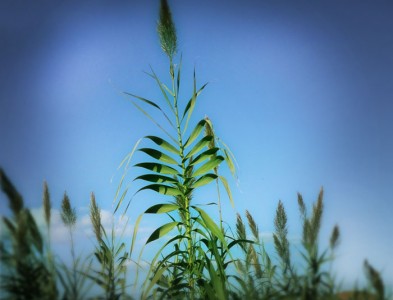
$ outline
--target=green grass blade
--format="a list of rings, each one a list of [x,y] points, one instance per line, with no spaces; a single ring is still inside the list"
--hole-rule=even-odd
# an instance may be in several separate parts
[[[166,150],[176,155],[179,155],[180,152],[179,151],[176,147],[171,144],[163,139],[159,137],[153,136],[146,136],[145,138],[149,139],[159,146],[165,150]]]
[[[157,174],[144,174],[146,175],[142,175],[135,178],[134,181],[137,180],[142,180],[150,182],[161,183],[169,182],[170,183],[177,183],[179,182],[171,177],[166,176]]]
[[[163,267],[157,271],[154,276],[151,280],[148,286],[144,292],[141,297],[141,299],[147,299],[147,295],[148,295],[150,291],[157,282],[161,277],[164,272],[166,271],[167,267]]]
[[[152,206],[144,212],[146,213],[144,214],[156,214],[167,213],[176,210],[180,208],[178,205],[174,204],[158,204],[153,206]]]
[[[201,150],[209,144],[213,139],[213,137],[211,136],[205,136],[199,141],[195,144],[195,145],[189,152],[185,157],[187,159],[199,152]]]
[[[200,208],[196,207],[197,206],[192,206],[192,208],[196,210],[200,215],[206,228],[211,232],[213,236],[217,237],[222,243],[225,247],[226,248],[227,248],[227,244],[225,240],[224,236],[218,225],[214,222],[206,212]]]
[[[188,147],[199,135],[204,128],[206,122],[207,121],[203,119],[198,123],[190,135],[188,139],[184,145],[184,148]]]
[[[195,165],[202,162],[207,159],[214,155],[218,152],[219,148],[211,148],[213,149],[209,149],[203,152],[193,159],[191,160],[190,165],[191,166]]]
[[[196,188],[200,187],[209,183],[217,178],[217,175],[215,174],[209,174],[211,173],[201,176],[192,186],[192,188]]]
[[[150,148],[142,148],[137,150],[143,152],[152,157],[156,159],[165,163],[167,163],[177,165],[177,161],[171,157],[157,150]]]
[[[154,231],[148,239],[146,243],[147,244],[156,240],[164,236],[168,233],[176,226],[180,224],[180,222],[171,222],[161,226]]]
[[[161,184],[150,184],[152,185],[148,185],[138,190],[137,193],[143,190],[151,190],[164,195],[173,196],[178,196],[182,195],[182,193],[179,189]]]
[[[181,76],[182,60],[182,54],[180,57],[180,63],[179,63],[177,75],[176,80],[176,99],[177,99],[179,94],[180,88]]]
[[[231,190],[229,185],[225,177],[221,176],[219,176],[219,178],[225,189],[229,198],[231,204],[234,209],[235,207],[234,201],[233,199]]]
[[[173,141],[176,143],[177,143],[177,140],[166,130],[157,122],[156,122],[154,118],[140,106],[136,103],[133,101],[130,102],[139,110],[149,119],[159,128]]]
[[[22,196],[21,196],[8,178],[2,169],[0,167],[0,184],[1,188],[3,191],[7,196],[9,200],[9,204],[11,209],[14,214],[15,215],[20,214],[19,213],[23,208],[24,204]]]
[[[178,175],[178,171],[175,169],[166,165],[157,163],[139,163],[134,166],[144,168],[149,170],[155,172],[162,174],[173,175]]]
[[[131,93],[125,92],[123,93],[127,95],[128,95],[137,99],[151,106],[152,106],[160,111],[164,116],[171,126],[175,129],[175,127],[170,119],[163,109],[153,101],[147,99],[136,95]]]
[[[165,86],[160,80],[156,74],[151,66],[150,67],[152,74],[147,73],[149,74],[147,75],[151,76],[155,80],[161,91],[168,105],[174,114],[175,112],[173,105],[172,105],[166,92],[165,93],[165,88],[162,88]]]
[[[215,168],[225,159],[221,156],[218,156],[213,159],[209,161],[203,165],[193,173],[193,176],[196,177],[206,173]]]

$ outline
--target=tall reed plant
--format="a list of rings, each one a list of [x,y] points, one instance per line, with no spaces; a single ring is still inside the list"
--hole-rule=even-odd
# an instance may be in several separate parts
[[[145,154],[148,160],[137,163],[135,167],[148,171],[133,180],[146,182],[136,193],[146,190],[154,191],[159,196],[166,196],[166,201],[158,203],[149,208],[137,219],[131,249],[132,251],[141,219],[144,214],[167,214],[169,221],[156,229],[147,240],[146,245],[166,236],[164,244],[152,260],[149,276],[150,280],[146,281],[143,287],[143,297],[147,297],[151,291],[171,297],[188,295],[191,299],[200,297],[209,293],[222,299],[226,297],[226,280],[225,269],[228,265],[222,259],[228,255],[229,248],[221,222],[217,224],[213,219],[200,205],[194,204],[193,196],[196,190],[211,183],[222,184],[232,202],[230,189],[226,178],[219,174],[218,167],[225,162],[233,173],[235,171],[233,159],[229,150],[214,133],[212,121],[207,118],[201,119],[188,130],[192,123],[192,116],[199,97],[207,84],[197,87],[195,69],[193,79],[193,89],[188,101],[184,102],[180,95],[182,61],[176,64],[177,44],[176,30],[167,1],[161,0],[160,13],[157,29],[162,49],[169,61],[169,77],[171,85],[167,86],[156,74],[152,68],[148,75],[155,81],[162,95],[162,101],[156,101],[129,93],[125,94],[131,97],[131,102],[162,130],[163,136],[146,136],[141,139],[147,143],[147,147],[139,147],[139,141],[135,149]],[[152,117],[145,107],[161,112],[166,126]],[[128,188],[118,197],[116,210],[121,206]],[[124,160],[129,161],[134,151]],[[214,204],[221,206],[219,200]],[[173,232],[174,237],[168,235]]]

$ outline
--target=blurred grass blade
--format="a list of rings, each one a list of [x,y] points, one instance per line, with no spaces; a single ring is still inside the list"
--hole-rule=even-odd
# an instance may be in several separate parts
[[[2,169],[0,169],[0,184],[3,191],[7,196],[9,200],[9,204],[12,211],[15,215],[18,215],[23,208],[24,205],[22,196],[21,196],[8,178]]]

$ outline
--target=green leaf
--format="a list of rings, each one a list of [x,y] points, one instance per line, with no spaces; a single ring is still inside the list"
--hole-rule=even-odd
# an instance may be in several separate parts
[[[196,86],[195,71],[194,73],[194,92],[193,95],[187,104],[182,117],[181,123],[182,123],[186,115],[187,115],[186,123],[184,127],[183,133],[185,132],[188,127],[189,121],[193,112],[196,102],[197,98],[207,85],[209,83],[205,83],[198,91],[195,91],[196,90]]]
[[[170,177],[162,175],[156,174],[144,174],[146,175],[142,175],[135,178],[134,181],[140,179],[138,180],[143,180],[151,182],[161,183],[163,182],[178,183],[178,181]]]
[[[152,206],[144,212],[146,213],[144,214],[156,214],[167,213],[176,210],[180,208],[178,205],[174,204],[158,204],[153,206]]]
[[[154,276],[149,283],[148,287],[146,289],[143,293],[141,297],[141,299],[147,299],[147,296],[150,291],[157,282],[158,281],[159,281],[162,276],[162,274],[166,271],[167,267],[164,266],[158,270],[157,271]]]
[[[218,225],[214,222],[206,212],[200,208],[196,207],[197,206],[192,206],[200,215],[206,228],[216,237],[221,241],[226,248],[227,248],[227,244],[225,240],[224,236]]]
[[[152,74],[147,74],[149,75],[153,78],[154,78],[162,93],[167,103],[171,110],[175,113],[174,109],[164,88],[162,87],[165,86],[160,80],[154,71],[152,67],[150,67]]]
[[[153,136],[146,136],[145,138],[152,140],[153,142],[163,148],[163,149],[173,153],[177,155],[179,155],[179,150],[171,144],[163,139],[159,137]]]
[[[182,60],[182,54],[180,57],[180,62],[178,68],[177,79],[176,84],[177,82],[176,87],[176,99],[178,98],[180,87],[181,76]]]
[[[195,171],[193,175],[194,177],[199,176],[213,169],[219,165],[224,159],[222,156],[218,156],[203,165],[198,169]]]
[[[190,162],[190,166],[195,165],[205,160],[218,152],[219,148],[213,148],[205,151],[196,157]]]
[[[149,113],[136,103],[133,101],[130,102],[139,110],[149,119],[159,128],[169,137],[176,143],[177,141],[169,132],[154,119]]]
[[[161,174],[177,175],[178,173],[179,172],[175,169],[166,165],[161,164],[157,163],[141,163],[134,165],[137,167],[141,167]]]
[[[194,188],[198,188],[199,187],[207,184],[216,179],[218,176],[214,174],[206,174],[201,177],[194,183],[192,187]]]
[[[164,236],[169,232],[176,226],[180,224],[180,222],[170,222],[160,227],[154,231],[148,239],[146,243],[147,244],[160,238]]]
[[[196,144],[195,145],[192,149],[185,157],[185,158],[189,158],[200,151],[202,149],[212,141],[213,137],[211,136],[205,136]]]
[[[31,239],[31,241],[39,252],[40,253],[44,252],[43,251],[43,242],[41,234],[35,221],[29,210],[28,211],[27,209],[22,212],[25,214],[27,224],[26,225],[28,226],[32,241]]]
[[[152,184],[147,186],[146,186],[138,190],[138,192],[148,189],[164,195],[175,196],[183,195],[182,194],[182,193],[179,189],[168,186],[161,184]]]
[[[221,176],[219,176],[219,178],[223,185],[226,191],[229,198],[231,204],[234,209],[235,207],[234,201],[233,199],[229,184],[228,183],[225,177]]]
[[[184,146],[185,149],[188,145],[189,145],[198,137],[200,133],[204,128],[204,126],[206,122],[207,121],[203,119],[198,123],[190,135]]]
[[[177,165],[177,164],[176,160],[175,160],[169,156],[157,150],[149,148],[142,148],[137,150],[143,152],[156,159],[166,163],[173,164]]]

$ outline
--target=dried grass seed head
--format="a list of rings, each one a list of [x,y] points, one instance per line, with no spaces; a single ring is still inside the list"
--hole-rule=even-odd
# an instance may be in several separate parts
[[[94,193],[91,193],[90,202],[90,218],[93,226],[93,230],[95,234],[97,241],[100,242],[102,241],[102,237],[101,220],[101,212],[96,202]]]
[[[177,42],[176,29],[173,21],[172,16],[167,0],[161,0],[160,5],[160,11],[158,24],[157,29],[159,35],[161,47],[171,60],[172,60],[177,51]]]
[[[43,190],[43,204],[45,220],[48,226],[50,225],[51,211],[51,205],[49,189],[46,181],[44,181]]]
[[[76,224],[76,220],[77,218],[75,208],[73,208],[72,209],[71,204],[68,196],[65,192],[64,195],[62,202],[61,209],[61,216],[63,223],[67,226],[72,227]]]

